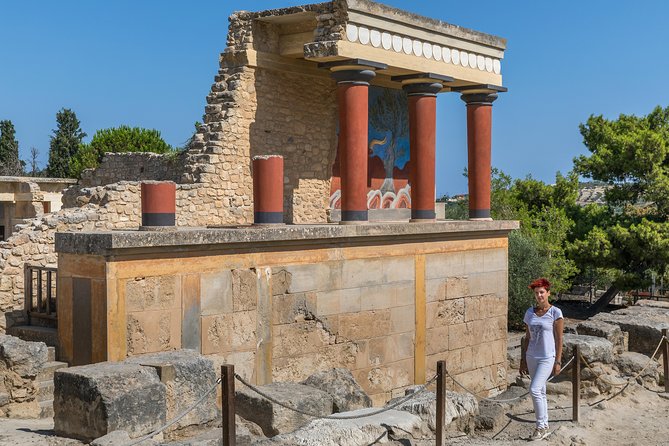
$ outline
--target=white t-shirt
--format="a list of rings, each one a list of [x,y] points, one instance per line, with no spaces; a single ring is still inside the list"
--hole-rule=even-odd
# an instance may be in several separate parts
[[[535,314],[533,306],[526,311],[524,318],[524,322],[529,328],[530,338],[526,355],[539,359],[556,357],[553,323],[563,317],[561,310],[552,305],[544,315],[540,317]]]

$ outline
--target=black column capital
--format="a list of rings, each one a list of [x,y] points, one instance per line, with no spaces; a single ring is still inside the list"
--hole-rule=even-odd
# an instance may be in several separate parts
[[[465,93],[461,95],[461,99],[468,105],[485,105],[492,106],[492,104],[499,96],[495,93]]]
[[[331,72],[331,76],[336,80],[338,84],[344,84],[363,85],[368,86],[370,82],[376,75],[374,70],[364,68],[366,69],[345,69]]]
[[[409,83],[402,86],[403,90],[407,93],[408,96],[435,96],[443,89],[443,84],[439,82],[433,83]]]

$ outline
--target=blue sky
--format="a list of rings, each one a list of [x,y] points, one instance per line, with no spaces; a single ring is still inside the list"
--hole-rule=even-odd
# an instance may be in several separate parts
[[[191,135],[194,121],[201,120],[207,95],[217,69],[218,55],[225,48],[228,14],[237,9],[256,10],[300,4],[304,1],[216,1],[186,2],[147,0],[84,1],[58,0],[2,2],[0,23],[0,119],[11,119],[16,127],[22,158],[28,159],[31,146],[39,149],[41,165],[45,164],[56,112],[63,107],[74,109],[89,137],[98,129],[124,124],[159,129],[170,144],[180,145]],[[518,178],[529,174],[551,183],[556,171],[569,172],[573,157],[585,152],[577,126],[592,113],[614,118],[620,113],[644,115],[657,105],[669,106],[669,90],[665,81],[669,70],[669,53],[666,48],[669,2],[655,1],[626,2],[597,0],[581,1],[492,1],[462,2],[387,0],[387,4],[508,39],[508,48],[501,68],[508,91],[493,105],[493,165]],[[465,107],[456,94],[443,94],[438,101],[437,170],[437,195],[465,193],[466,137]]]

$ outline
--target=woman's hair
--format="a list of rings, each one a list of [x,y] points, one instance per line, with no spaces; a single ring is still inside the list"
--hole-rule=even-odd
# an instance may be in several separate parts
[[[544,288],[548,291],[550,291],[550,287],[551,285],[549,281],[545,278],[539,278],[535,280],[527,287],[533,290],[540,287]]]

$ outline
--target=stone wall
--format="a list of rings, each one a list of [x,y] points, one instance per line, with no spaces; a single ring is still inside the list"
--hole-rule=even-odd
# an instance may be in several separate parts
[[[84,170],[79,184],[84,187],[107,185],[123,181],[162,180],[166,181],[183,182],[182,177],[183,166],[188,153],[183,152],[179,154],[162,155],[153,153],[107,153],[97,168]]]
[[[446,359],[450,371],[475,391],[485,395],[506,388],[506,339],[507,255],[506,238],[442,240],[438,237],[407,243],[387,240],[343,247],[333,238],[327,246],[268,248],[265,240],[259,253],[252,242],[234,246],[212,242],[213,233],[203,232],[192,240],[207,240],[207,251],[185,245],[165,251],[147,246],[152,253],[146,257],[138,247],[127,260],[121,253],[110,255],[109,260],[99,256],[61,253],[59,260],[59,286],[73,294],[63,296],[63,308],[76,308],[74,298],[106,303],[91,318],[108,323],[106,336],[72,331],[87,314],[59,314],[62,360],[78,363],[109,359],[115,360],[146,353],[189,347],[211,357],[215,363],[234,363],[240,374],[260,384],[275,381],[299,381],[318,371],[334,367],[348,368],[377,405],[401,394],[405,388],[434,375],[437,360]],[[74,281],[90,280],[90,286],[79,286],[86,296],[72,292]],[[79,339],[93,338],[87,353],[76,345]],[[125,309],[120,315],[113,308]]]

